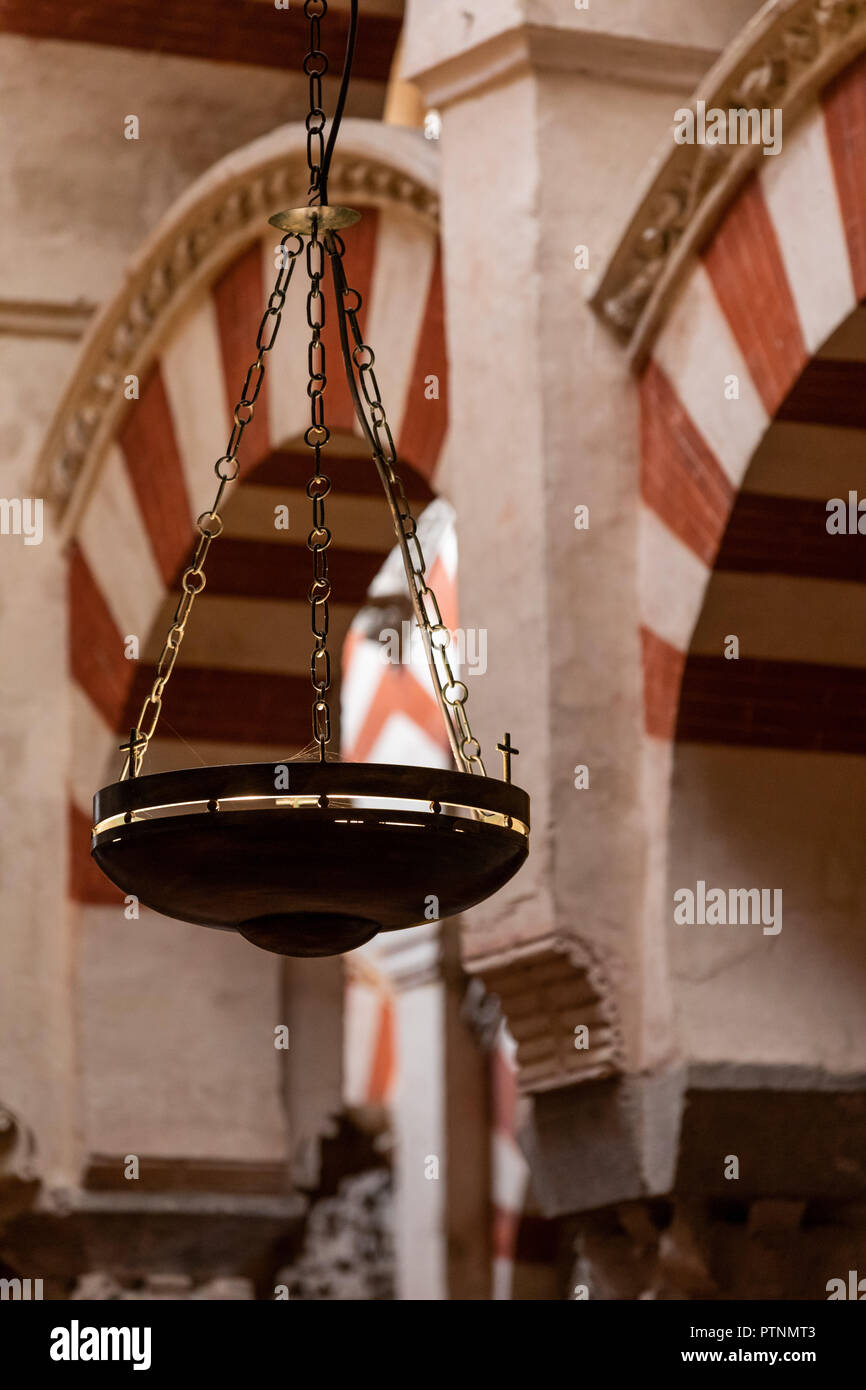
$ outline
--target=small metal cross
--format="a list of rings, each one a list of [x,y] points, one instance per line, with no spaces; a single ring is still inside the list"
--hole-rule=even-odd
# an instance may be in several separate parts
[[[497,749],[501,752],[503,760],[503,778],[507,783],[511,783],[511,757],[519,755],[519,750],[512,746],[510,733],[506,731],[502,742],[497,745]]]
[[[134,778],[137,774],[137,761],[136,754],[139,747],[146,746],[148,740],[142,735],[140,735],[138,729],[134,727],[130,730],[130,737],[128,743],[120,746],[120,751],[127,753],[129,761],[129,777]]]

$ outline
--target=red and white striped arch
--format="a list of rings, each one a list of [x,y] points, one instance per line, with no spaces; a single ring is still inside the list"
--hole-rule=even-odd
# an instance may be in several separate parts
[[[150,335],[157,348],[136,366],[141,395],[121,411],[96,460],[88,460],[86,501],[78,505],[69,547],[69,661],[74,750],[70,782],[71,896],[80,902],[117,903],[118,894],[93,867],[88,854],[92,794],[119,767],[118,745],[137,715],[179,592],[179,578],[192,550],[195,517],[209,507],[215,487],[213,464],[225,451],[233,408],[254,355],[257,330],[274,276],[279,233],[259,229],[174,313],[167,330]],[[241,444],[241,476],[224,511],[227,529],[209,552],[207,590],[199,600],[165,699],[165,725],[151,747],[151,769],[190,763],[189,740],[206,763],[285,756],[309,741],[309,553],[307,549],[309,452],[297,444],[309,420],[303,262],[294,278],[257,406]],[[362,327],[376,354],[377,376],[404,468],[405,489],[419,510],[431,497],[449,423],[440,252],[436,228],[403,199],[388,196],[389,180],[379,177],[375,204],[354,198],[363,220],[345,234],[348,278],[363,296]],[[326,318],[327,418],[333,432],[328,520],[333,532],[331,630],[335,653],[394,539],[381,488],[358,434],[340,358],[333,308]],[[287,533],[274,529],[274,505],[287,503],[292,523]],[[128,634],[141,640],[141,661],[128,660],[123,646]],[[438,393],[424,390],[430,376],[437,377]]]
[[[641,626],[646,731],[652,738],[670,743],[675,733],[686,657],[729,518],[755,451],[807,364],[866,296],[866,59],[860,59],[834,80],[786,138],[782,155],[763,159],[761,169],[744,186],[691,271],[656,340],[639,382],[641,417]],[[726,382],[738,378],[739,399],[726,397]]]

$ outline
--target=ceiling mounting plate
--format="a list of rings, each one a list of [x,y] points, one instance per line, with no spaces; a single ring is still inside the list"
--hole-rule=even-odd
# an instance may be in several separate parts
[[[278,212],[269,218],[269,224],[283,231],[304,235],[312,235],[314,221],[318,231],[333,231],[356,224],[361,219],[361,213],[348,207],[336,206],[302,207]]]

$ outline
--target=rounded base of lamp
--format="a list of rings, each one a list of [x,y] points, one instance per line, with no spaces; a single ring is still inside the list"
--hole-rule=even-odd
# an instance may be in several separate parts
[[[298,957],[319,957],[345,953],[363,945],[379,932],[380,924],[366,919],[334,914],[271,914],[238,925],[239,934],[258,948],[277,954]]]

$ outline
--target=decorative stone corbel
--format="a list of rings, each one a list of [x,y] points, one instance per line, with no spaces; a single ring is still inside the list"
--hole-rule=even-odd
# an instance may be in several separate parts
[[[614,1076],[623,1069],[622,1041],[617,1019],[612,973],[588,944],[575,940],[564,941],[550,936],[468,964],[473,974],[481,977],[487,990],[499,999],[511,1033],[517,1044],[518,1083],[522,1092],[533,1094]]]

